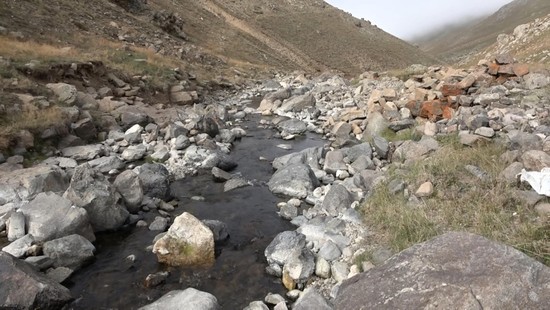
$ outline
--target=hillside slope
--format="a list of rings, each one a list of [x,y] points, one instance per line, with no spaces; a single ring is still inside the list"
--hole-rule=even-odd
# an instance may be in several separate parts
[[[499,9],[497,12],[485,18],[470,22],[460,27],[448,30],[444,30],[430,37],[421,39],[416,42],[422,50],[449,62],[456,62],[466,57],[473,52],[478,52],[483,50],[495,42],[499,34],[512,32],[516,26],[531,22],[550,13],[550,1],[546,0],[516,0]]]
[[[321,1],[286,0],[281,3],[273,3],[269,1],[159,0],[111,0],[85,1],[53,0],[49,1],[7,0],[0,7],[0,26],[6,28],[5,32],[24,40],[32,40],[60,47],[82,47],[87,50],[101,48],[106,41],[133,47],[144,48],[157,54],[174,57],[192,66],[197,65],[209,72],[221,72],[221,68],[237,68],[245,71],[253,69],[266,71],[271,69],[316,71],[335,70],[350,74],[361,73],[367,69],[382,70],[404,67],[414,63],[432,64],[435,60],[416,48],[388,34],[367,22],[360,20]]]

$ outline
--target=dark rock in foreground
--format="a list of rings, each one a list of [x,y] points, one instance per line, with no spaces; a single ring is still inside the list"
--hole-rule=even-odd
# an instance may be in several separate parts
[[[430,308],[447,309],[550,309],[550,268],[547,267],[513,248],[491,241],[483,237],[468,233],[451,232],[405,250],[388,260],[385,264],[343,282],[335,302],[337,309],[426,309]]]
[[[6,253],[0,251],[0,308],[17,309],[59,309],[65,304],[72,299],[71,295],[68,289],[36,271],[31,265],[21,261]]]

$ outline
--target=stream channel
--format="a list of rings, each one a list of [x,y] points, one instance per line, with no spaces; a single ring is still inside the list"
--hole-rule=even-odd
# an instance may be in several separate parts
[[[274,158],[308,148],[323,145],[325,141],[320,136],[309,133],[294,140],[284,141],[273,137],[275,130],[258,128],[259,116],[251,115],[249,120],[240,125],[247,131],[247,136],[236,142],[229,156],[239,165],[232,173],[239,173],[254,185],[223,193],[223,183],[214,183],[210,171],[203,171],[196,176],[189,176],[171,183],[171,193],[179,202],[179,206],[171,214],[173,218],[184,212],[188,212],[200,219],[214,219],[226,223],[230,237],[225,243],[216,245],[216,263],[209,269],[180,269],[159,264],[155,255],[146,249],[158,233],[151,231],[146,227],[134,227],[112,233],[97,235],[95,261],[74,274],[66,283],[75,298],[69,309],[135,309],[152,302],[171,290],[181,290],[191,287],[213,294],[223,309],[242,309],[255,300],[261,300],[270,292],[284,295],[285,290],[279,279],[267,275],[265,271],[266,263],[264,250],[277,234],[283,231],[296,229],[290,223],[278,216],[276,204],[285,198],[273,196],[266,184],[274,172],[270,163]],[[170,275],[163,284],[153,288],[145,288],[144,281],[146,276],[160,271],[169,271]],[[145,213],[145,220],[149,223],[155,218],[156,212]],[[280,149],[277,144],[292,144],[292,150]],[[134,264],[125,262],[128,255],[136,255]],[[203,201],[192,200],[192,196],[203,196]]]

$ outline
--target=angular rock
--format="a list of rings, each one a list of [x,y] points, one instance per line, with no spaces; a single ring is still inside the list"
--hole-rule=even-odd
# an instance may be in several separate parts
[[[95,231],[115,230],[121,227],[128,217],[129,213],[124,207],[118,204],[118,196],[115,189],[103,175],[95,171],[88,164],[84,164],[77,167],[74,172],[70,185],[63,197],[73,202],[76,206],[86,209],[91,224]]]
[[[313,169],[319,169],[319,159],[323,157],[324,151],[323,147],[317,147],[305,149],[299,152],[288,154],[274,159],[272,164],[275,169],[278,170],[290,164],[305,164],[309,165]]]
[[[226,192],[239,188],[250,186],[249,182],[241,178],[233,178],[225,182],[224,187],[224,192]]]
[[[269,306],[268,308],[262,301],[253,301],[246,307],[242,310],[269,310]]]
[[[537,73],[529,73],[523,77],[525,84],[526,88],[530,90],[532,90],[542,88],[550,84],[550,78],[547,76],[543,74]]]
[[[208,266],[214,263],[214,238],[211,230],[199,220],[189,213],[185,212],[176,218],[167,233],[154,244],[153,251],[157,256],[159,262],[172,266]]]
[[[373,146],[377,154],[381,159],[385,159],[388,157],[389,151],[389,144],[387,140],[381,137],[377,136],[376,135],[373,139]]]
[[[323,170],[327,172],[327,173],[334,174],[339,170],[347,170],[347,167],[344,161],[344,152],[340,150],[334,150],[336,151],[331,151],[327,152],[325,159]]]
[[[143,307],[139,308],[139,310],[180,310],[184,304],[186,309],[209,310],[220,310],[216,297],[208,293],[197,290],[193,288],[186,288],[188,289],[171,291],[152,303]]]
[[[295,253],[291,256],[287,260],[283,267],[283,275],[289,277],[292,281],[294,283],[301,286],[306,283],[313,274],[315,270],[315,258],[309,249],[303,248],[301,252]]]
[[[524,166],[527,171],[540,171],[544,168],[550,167],[550,155],[543,151],[536,150],[532,150],[524,153],[521,158]]]
[[[66,267],[75,270],[80,268],[94,257],[95,248],[89,240],[77,234],[71,235],[45,242],[43,246],[43,251],[46,256],[53,260],[53,265],[56,267]]]
[[[164,217],[158,216],[156,216],[154,221],[148,227],[150,231],[165,231],[168,226],[168,219]]]
[[[26,229],[26,221],[25,216],[23,213],[19,212],[12,212],[9,219],[9,223],[7,226],[7,233],[8,241],[14,241],[21,238],[25,235]]]
[[[113,184],[122,197],[125,204],[128,210],[132,213],[137,213],[140,207],[144,196],[141,179],[139,177],[136,173],[130,170],[126,170],[117,176]]]
[[[103,145],[99,144],[91,145],[78,146],[68,147],[61,150],[64,157],[68,157],[74,159],[78,161],[85,160],[91,160],[104,153],[104,149]]]
[[[202,222],[212,231],[214,238],[214,242],[222,241],[226,240],[229,236],[229,235],[226,224],[220,221],[216,220],[203,220]]]
[[[14,256],[14,257],[19,258],[25,256],[27,252],[31,247],[34,243],[35,241],[32,235],[28,234],[18,239],[6,246],[2,248],[2,251]]]
[[[57,97],[58,100],[62,103],[70,106],[74,104],[77,98],[77,90],[75,86],[73,85],[68,84],[64,83],[48,83],[50,84],[46,84],[46,87],[53,91],[53,92]]]
[[[304,198],[317,187],[319,183],[314,173],[308,165],[300,164],[291,164],[277,171],[272,177],[268,183],[268,186],[271,192],[275,194],[279,194],[299,198]]]
[[[335,301],[336,309],[376,309],[380,308],[395,309],[423,309],[436,307],[443,309],[545,309],[550,303],[550,269],[515,249],[489,240],[480,236],[463,232],[451,232],[414,246],[394,256],[381,265],[343,282]]]
[[[124,161],[117,156],[112,155],[114,156],[103,157],[97,158],[93,160],[87,162],[90,166],[92,168],[102,173],[107,173],[112,170],[118,170],[122,169],[126,166],[125,165]]]
[[[213,167],[211,172],[213,177],[216,182],[224,182],[229,180],[233,177],[232,176],[231,174],[220,169],[216,167]]]
[[[298,299],[294,304],[292,308],[294,310],[332,310],[334,309],[321,294],[317,292],[315,288],[307,288],[301,295]],[[355,308],[341,308],[344,309],[362,309],[360,306]]]
[[[20,169],[10,172],[4,172],[0,173],[0,198],[0,206],[11,202],[15,202],[27,200],[31,200],[40,193],[45,191],[62,192],[67,188],[68,184],[63,171],[57,167],[53,166],[35,166],[35,167],[24,169]]]
[[[94,141],[97,137],[97,130],[91,118],[86,118],[78,121],[72,124],[71,127],[75,135],[85,141],[90,142]]]
[[[33,236],[35,240],[43,242],[73,234],[79,234],[91,241],[95,241],[93,230],[90,224],[87,212],[84,208],[74,207],[70,201],[52,192],[46,192],[38,195],[30,202],[22,206],[18,211],[25,215],[27,230]]]
[[[277,126],[279,130],[285,132],[289,134],[293,134],[298,135],[302,134],[306,131],[307,127],[306,123],[300,120],[296,119],[289,119],[279,123]]]
[[[425,155],[432,151],[428,146],[424,145],[424,144],[409,140],[404,142],[398,147],[396,149],[394,153],[392,158],[397,161],[404,162],[413,162],[421,159]]]
[[[143,188],[144,195],[151,197],[155,197],[165,201],[169,201],[171,197],[169,185],[170,185],[169,174],[168,170],[164,166],[160,164],[145,164],[140,167],[138,175],[141,180]]]
[[[349,192],[343,185],[338,184],[336,185],[332,185],[329,191],[325,197],[323,201],[322,208],[328,212],[331,215],[336,217],[337,216],[350,207],[354,200],[353,196]]]
[[[434,190],[433,185],[432,183],[428,181],[420,185],[415,194],[417,197],[421,198],[428,197],[432,195]]]
[[[284,101],[280,108],[277,109],[277,111],[282,113],[287,112],[299,112],[309,107],[315,106],[316,101],[314,96],[310,94],[304,94],[306,95],[297,96],[288,100]]]
[[[282,266],[293,256],[300,255],[302,250],[306,244],[306,240],[304,235],[295,231],[284,231],[286,232],[279,233],[273,240],[266,248],[264,254],[269,264],[276,264]]]
[[[61,309],[72,297],[69,290],[51,279],[38,272],[30,265],[6,253],[0,252],[0,282],[0,307],[11,309]]]
[[[121,155],[122,159],[126,160],[127,161],[134,161],[142,159],[146,154],[147,150],[146,146],[142,144],[138,144],[140,145],[132,145],[125,149]]]

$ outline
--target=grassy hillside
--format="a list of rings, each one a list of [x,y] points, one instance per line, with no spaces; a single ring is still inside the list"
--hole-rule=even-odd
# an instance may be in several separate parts
[[[542,17],[550,13],[550,1],[546,0],[516,0],[504,6],[495,13],[483,19],[471,22],[459,27],[444,30],[429,37],[421,39],[416,42],[422,50],[441,58],[449,62],[456,62],[472,52],[478,52],[483,50],[495,42],[498,35],[502,33],[509,33],[513,31],[516,26],[531,22],[537,18]]]

